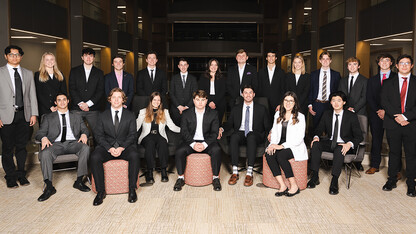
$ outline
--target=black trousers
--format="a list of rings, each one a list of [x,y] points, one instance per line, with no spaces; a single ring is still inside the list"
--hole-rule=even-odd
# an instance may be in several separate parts
[[[313,118],[313,126],[315,130],[319,124],[321,118],[324,112],[330,108],[330,104],[329,102],[325,103],[322,103],[314,101],[312,104],[313,109],[316,113],[315,117],[314,115]]]
[[[182,116],[184,113],[185,112],[189,110],[189,109],[186,110],[182,112],[182,113],[181,115],[177,107],[175,107],[171,106],[169,111],[172,121],[174,122],[176,126],[180,126],[181,124],[181,120]]]
[[[5,178],[8,179],[15,180],[19,177],[23,177],[26,176],[25,165],[27,154],[26,146],[29,139],[30,127],[29,122],[26,122],[23,109],[22,111],[15,112],[14,118],[12,123],[5,125],[0,129],[0,133],[2,142],[2,165],[4,170],[6,174]],[[17,170],[14,162],[13,155],[15,155],[17,163]]]
[[[260,144],[264,143],[262,139],[252,132],[248,132],[247,136],[248,137],[244,136],[244,131],[236,131],[238,132],[234,132],[231,136],[230,143],[230,151],[232,164],[233,166],[237,166],[238,164],[238,160],[240,155],[240,151],[239,146],[242,145],[246,145],[247,149],[246,151],[247,153],[248,166],[254,166],[256,156],[257,146]]]
[[[208,145],[208,146],[205,150],[201,152],[197,152],[187,144],[183,143],[180,146],[176,151],[175,154],[176,168],[177,166],[178,175],[183,175],[185,171],[186,165],[186,160],[187,156],[193,153],[205,153],[211,156],[211,164],[214,176],[218,176],[219,174],[221,163],[221,150],[217,142],[215,142]]]
[[[371,148],[371,156],[370,167],[377,168],[379,168],[381,161],[381,151],[384,132],[383,124],[383,120],[378,117],[377,113],[373,112],[369,112],[369,115],[368,113],[370,128],[372,137]]]
[[[280,176],[281,172],[280,168],[284,171],[286,179],[287,178],[289,178],[294,177],[291,165],[289,162],[290,159],[294,158],[293,154],[291,150],[292,149],[284,149],[280,150],[276,150],[274,154],[273,155],[269,155],[268,153],[265,154],[268,165],[270,168],[273,174],[273,176]]]
[[[403,144],[405,155],[406,164],[406,168],[407,186],[415,186],[416,170],[416,157],[415,142],[416,144],[415,136],[416,126],[412,125],[409,125],[404,127],[397,127],[393,129],[386,129],[387,138],[390,150],[389,154],[388,171],[388,179],[395,181],[397,180],[397,173],[401,170],[400,164],[402,156],[402,146]]]
[[[158,156],[160,160],[161,169],[162,168],[167,168],[168,160],[169,156],[168,149],[168,144],[165,138],[164,138],[159,134],[153,134],[149,133],[146,137],[144,137],[141,143],[144,146],[145,150],[145,157],[147,165],[147,170],[155,168],[155,155],[157,149]]]
[[[90,164],[92,172],[95,182],[97,192],[105,192],[104,178],[104,174],[103,163],[104,163],[110,160],[116,160],[120,159],[125,160],[129,162],[128,174],[129,180],[129,189],[135,189],[138,187],[136,186],[139,172],[140,164],[140,160],[138,152],[136,146],[130,146],[125,149],[119,157],[113,157],[105,148],[101,146],[97,146],[90,158]]]
[[[331,150],[331,145],[332,141],[330,140],[319,140],[321,141],[314,142],[314,143],[310,151],[311,153],[311,160],[310,164],[311,166],[311,170],[315,172],[319,172],[321,157],[323,151],[328,152],[332,152],[333,154],[333,162],[332,175],[338,177],[340,176],[342,168],[344,161],[344,157],[341,152],[342,148],[342,146],[337,145],[334,150]],[[355,153],[355,150],[351,149],[346,153],[350,154],[351,153]]]

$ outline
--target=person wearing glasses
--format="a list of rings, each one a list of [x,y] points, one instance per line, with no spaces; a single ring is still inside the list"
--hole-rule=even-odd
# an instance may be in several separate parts
[[[413,65],[413,58],[409,55],[404,55],[398,56],[396,66],[399,74],[384,81],[381,90],[381,107],[385,110],[384,121],[384,125],[389,146],[388,176],[388,180],[382,188],[385,191],[390,191],[397,187],[397,174],[400,168],[399,162],[402,157],[402,144],[404,148],[406,164],[407,190],[407,195],[411,197],[416,197],[415,185],[416,169],[416,156],[415,147],[416,139],[415,135],[416,125],[416,77],[411,72]]]
[[[305,117],[299,110],[300,109],[297,95],[291,91],[287,91],[283,97],[283,101],[280,105],[280,109],[275,113],[273,125],[271,132],[271,141],[269,145],[266,149],[266,160],[273,174],[280,185],[280,189],[274,194],[277,196],[282,196],[284,195],[290,197],[298,194],[300,190],[296,182],[289,160],[293,158],[297,161],[307,160],[308,156],[306,146],[304,142],[305,130],[306,126]],[[281,173],[281,169],[283,170],[291,185],[290,191],[283,181]]]
[[[36,123],[38,114],[38,107],[35,84],[32,71],[26,69],[20,66],[21,61],[24,53],[20,47],[13,45],[9,45],[4,51],[7,65],[0,67],[0,78],[2,85],[0,87],[0,133],[2,144],[2,165],[5,172],[6,183],[8,188],[18,188],[17,180],[22,187],[30,184],[26,177],[25,164],[27,155],[26,146],[29,139],[30,131],[30,127]],[[17,169],[14,162],[13,155],[15,155],[17,163]]]

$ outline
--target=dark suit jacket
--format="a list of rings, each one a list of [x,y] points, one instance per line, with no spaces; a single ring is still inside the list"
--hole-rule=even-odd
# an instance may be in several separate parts
[[[378,74],[372,77],[368,80],[367,87],[367,102],[369,107],[369,111],[373,113],[377,112],[378,110],[382,109],[381,104],[380,96],[381,88],[381,82],[380,73],[378,73]],[[389,77],[386,78],[395,77],[397,73],[391,72]]]
[[[319,90],[319,81],[320,69],[313,71],[310,76],[311,82],[310,90],[309,95],[309,99],[308,104],[311,104],[317,99]],[[331,77],[330,80],[330,87],[328,96],[332,93],[338,90],[338,88],[339,82],[341,78],[340,73],[331,69],[330,70]]]
[[[123,71],[122,87],[127,97],[126,107],[127,105],[128,109],[131,109],[131,103],[133,99],[134,95],[134,82],[133,77],[130,73]],[[113,71],[105,75],[104,79],[105,81],[105,96],[107,97],[112,89],[116,87],[119,87],[117,79],[114,70]],[[111,108],[109,104],[107,104],[107,108]]]
[[[283,96],[286,90],[285,74],[281,68],[276,65],[271,84],[270,84],[268,72],[268,68],[267,66],[259,71],[258,75],[259,87],[256,96],[263,97],[267,97],[268,101],[269,101],[269,105],[274,112],[277,106],[281,104]]]
[[[147,67],[138,72],[136,80],[136,91],[137,95],[142,96],[150,96],[151,93],[156,91],[161,93],[162,97],[163,99],[167,93],[167,80],[166,75],[164,71],[156,67],[156,71],[154,77],[154,82],[152,82],[148,71]]]
[[[236,98],[240,96],[241,88],[242,88],[246,85],[251,85],[256,93],[258,89],[257,68],[249,64],[246,64],[244,71],[242,81],[240,85],[240,79],[239,74],[238,65],[233,66],[229,68],[227,78],[227,92],[231,97],[234,102]]]
[[[45,82],[43,82],[39,81],[39,72],[36,72],[34,75],[35,84],[38,103],[38,108],[39,116],[40,118],[43,114],[50,113],[50,107],[55,106],[56,106],[55,102],[57,93],[63,93],[67,94],[67,87],[66,82],[64,77],[63,81],[58,81],[57,77],[53,77],[53,79],[49,79]]]
[[[359,74],[354,83],[350,94],[348,94],[349,78],[349,76],[342,78],[340,81],[338,90],[343,92],[348,96],[346,106],[347,108],[351,107],[354,108],[355,113],[361,115],[366,115],[366,99],[367,85],[368,79],[360,74]]]
[[[203,119],[203,129],[204,141],[209,145],[215,142],[218,136],[219,128],[219,123],[217,114],[216,110],[212,110],[206,107]],[[181,130],[180,132],[184,142],[189,145],[195,141],[193,139],[195,134],[197,125],[196,118],[195,107],[188,109],[188,111],[184,112],[181,120]]]
[[[69,79],[69,92],[71,99],[71,104],[72,110],[77,110],[82,111],[77,104],[81,102],[86,102],[90,100],[95,104],[91,107],[90,106],[90,111],[94,111],[101,110],[103,102],[105,98],[103,97],[104,93],[104,83],[103,72],[99,69],[94,66],[93,65],[89,76],[88,83],[86,80],[85,70],[83,65],[81,65],[71,69]]]
[[[300,106],[301,112],[306,115],[307,114],[308,102],[308,97],[310,90],[310,75],[307,73],[300,75],[297,85],[296,82],[296,78],[294,73],[288,73],[286,76],[286,91],[292,91],[296,93]]]
[[[260,104],[254,102],[253,107],[253,124],[252,129],[254,134],[260,139],[264,139],[267,134],[271,128],[271,123],[270,116],[266,107]],[[224,131],[228,131],[232,129],[236,132],[237,130],[238,132],[242,122],[243,102],[235,106],[234,106],[228,119],[226,123],[223,124]]]
[[[381,105],[385,112],[385,116],[384,120],[383,125],[386,129],[392,129],[402,127],[394,119],[394,114],[401,114],[401,103],[399,85],[399,78],[397,73],[395,76],[388,79],[384,81],[381,90]],[[415,124],[416,114],[416,76],[411,75],[408,87],[407,96],[405,106],[405,111],[403,114],[408,120],[410,123],[409,125],[411,126]]]
[[[350,141],[354,144],[355,150],[359,144],[363,141],[363,135],[357,115],[357,114],[347,110],[344,110],[343,113],[341,125],[340,130],[340,136],[342,140],[346,143]],[[327,136],[323,139],[330,139],[332,135],[333,110],[328,110],[324,112],[324,113],[320,121],[318,126],[315,130],[315,135],[321,137],[322,137],[324,132]]]
[[[207,93],[208,97],[208,103],[213,102],[217,105],[221,102],[225,102],[226,88],[226,81],[224,77],[222,77],[219,79],[215,79],[214,83],[215,91],[215,96],[211,96],[210,93],[210,89],[211,85],[210,82],[210,78],[204,74],[199,78],[198,85],[198,89],[203,90]]]
[[[41,126],[37,132],[35,138],[36,140],[41,141],[42,138],[46,136],[52,144],[54,142],[61,132],[61,124],[59,119],[58,112],[56,111],[43,116]],[[78,140],[82,134],[86,134],[87,138],[89,135],[89,131],[84,122],[81,116],[77,113],[69,112],[70,127],[75,138]]]
[[[180,105],[185,106],[192,107],[193,105],[193,99],[192,95],[198,88],[196,77],[188,73],[186,80],[185,87],[186,88],[183,88],[182,79],[180,75],[180,73],[175,75],[171,78],[170,85],[170,90],[169,94],[171,101],[171,107],[175,108]]]
[[[127,109],[123,108],[122,115],[120,121],[119,128],[117,134],[115,133],[115,129],[111,113],[111,109],[107,109],[103,112],[99,114],[97,125],[94,131],[94,136],[98,144],[108,150],[117,142],[120,147],[126,148],[130,146],[136,147],[137,138],[137,134],[136,121],[134,114]]]

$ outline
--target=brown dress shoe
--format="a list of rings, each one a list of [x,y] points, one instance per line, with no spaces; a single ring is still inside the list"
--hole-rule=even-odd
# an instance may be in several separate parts
[[[401,180],[402,177],[400,172],[398,172],[397,175],[397,179],[398,181]]]
[[[239,179],[239,175],[237,174],[232,174],[232,175],[229,180],[228,183],[230,185],[234,185],[236,184],[238,179]]]
[[[370,168],[364,173],[369,174],[374,174],[375,172],[379,172],[379,169],[377,168],[372,167]]]
[[[252,186],[253,184],[253,176],[247,175],[246,175],[244,183],[244,186]]]

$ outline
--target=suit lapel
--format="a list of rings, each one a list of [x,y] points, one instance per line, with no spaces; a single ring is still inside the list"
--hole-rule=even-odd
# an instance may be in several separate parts
[[[74,127],[76,126],[74,120],[75,122],[74,114],[71,112],[69,112],[70,125],[72,132],[76,138],[76,133]]]

